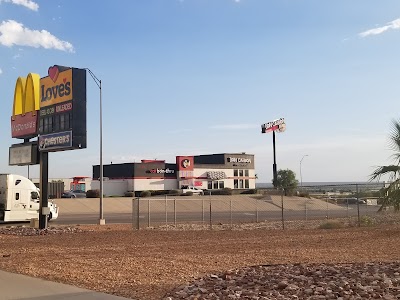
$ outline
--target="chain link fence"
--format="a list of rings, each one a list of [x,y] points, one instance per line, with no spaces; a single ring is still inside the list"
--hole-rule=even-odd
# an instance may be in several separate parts
[[[341,218],[350,218],[355,220],[360,224],[363,218],[376,216],[381,209],[384,183],[375,184],[354,184],[332,185],[304,186],[291,193],[294,195],[285,195],[285,190],[258,190],[258,194],[244,195],[231,195],[227,196],[215,195],[193,196],[172,196],[166,195],[162,197],[136,198],[132,200],[132,223],[134,229],[159,227],[164,226],[176,226],[182,224],[192,225],[197,224],[211,228],[215,225],[234,225],[246,223],[273,222],[281,224],[280,228],[285,228],[285,222],[296,221],[329,220]]]

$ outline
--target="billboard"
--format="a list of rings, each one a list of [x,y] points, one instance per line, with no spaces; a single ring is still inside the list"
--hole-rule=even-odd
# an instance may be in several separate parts
[[[262,134],[263,133],[271,132],[275,131],[279,132],[283,132],[286,130],[286,126],[284,118],[280,118],[280,119],[275,120],[261,125]]]
[[[48,68],[48,76],[40,79],[40,107],[38,124],[38,133],[39,151],[44,151],[51,152],[86,148],[86,69],[69,68],[56,65]]]
[[[38,113],[40,102],[40,76],[37,74],[29,73],[27,77],[19,77],[16,82],[14,94],[14,99],[11,120],[11,134],[13,138],[18,138],[27,139],[37,136]]]

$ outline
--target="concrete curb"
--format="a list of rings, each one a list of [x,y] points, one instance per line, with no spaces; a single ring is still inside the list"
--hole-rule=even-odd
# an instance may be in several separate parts
[[[123,300],[128,298],[119,297],[103,293],[96,292],[64,284],[57,283],[23,275],[6,272],[0,270],[0,298],[3,300],[51,300],[111,300]]]

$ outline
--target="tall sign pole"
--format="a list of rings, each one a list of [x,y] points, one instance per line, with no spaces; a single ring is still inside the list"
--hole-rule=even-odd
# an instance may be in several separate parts
[[[276,146],[275,139],[275,131],[273,131],[273,160],[274,158],[273,167],[273,185],[276,189],[277,185],[277,173],[276,156],[276,149],[275,144]]]
[[[47,223],[48,215],[50,214],[50,210],[48,206],[48,152],[40,152],[40,182],[39,186],[40,190],[40,195],[39,220],[39,229],[43,229],[47,228]]]
[[[280,119],[269,122],[266,123],[261,125],[261,129],[262,133],[272,132],[273,134],[273,184],[274,188],[277,188],[277,174],[276,153],[276,146],[275,135],[275,131],[280,132],[284,132],[286,128],[286,126],[284,118],[280,118]]]

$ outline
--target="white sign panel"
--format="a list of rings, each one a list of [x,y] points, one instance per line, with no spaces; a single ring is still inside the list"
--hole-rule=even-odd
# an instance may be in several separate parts
[[[262,133],[265,133],[275,131],[281,132],[285,131],[286,127],[285,121],[284,118],[280,118],[280,119],[269,122],[266,123],[261,125]]]
[[[9,165],[24,165],[37,164],[37,146],[32,144],[26,144],[28,145],[18,146],[13,146],[9,148]]]

